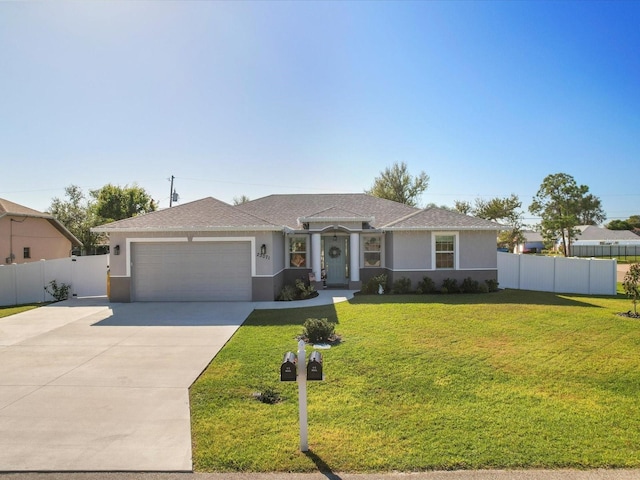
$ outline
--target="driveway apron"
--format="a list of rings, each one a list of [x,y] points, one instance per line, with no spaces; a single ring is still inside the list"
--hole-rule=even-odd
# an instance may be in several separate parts
[[[188,388],[254,309],[252,303],[151,303],[109,304],[106,299],[77,299],[59,303],[0,319],[0,471],[190,471],[192,467]]]

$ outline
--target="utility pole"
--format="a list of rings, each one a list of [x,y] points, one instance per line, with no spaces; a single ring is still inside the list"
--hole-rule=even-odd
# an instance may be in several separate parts
[[[170,178],[170,183],[171,181],[170,188],[169,207],[170,209],[172,206],[173,201],[178,201],[178,195],[175,191],[173,186],[174,178],[173,174]]]

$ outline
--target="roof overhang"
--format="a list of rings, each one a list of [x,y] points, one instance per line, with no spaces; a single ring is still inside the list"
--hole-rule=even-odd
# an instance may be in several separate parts
[[[202,226],[160,227],[138,228],[105,228],[97,226],[90,229],[92,233],[156,233],[169,232],[173,233],[178,232],[236,232],[240,231],[245,232],[279,232],[283,230],[283,227],[267,226]]]
[[[38,214],[18,213],[5,212],[0,215],[0,219],[6,216],[8,217],[41,219],[47,221],[66,238],[71,242],[73,246],[83,246],[82,242],[76,237],[59,221],[51,215],[47,214],[43,214],[37,215]]]

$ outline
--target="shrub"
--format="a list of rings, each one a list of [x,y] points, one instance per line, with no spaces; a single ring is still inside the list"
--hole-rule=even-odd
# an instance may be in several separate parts
[[[497,280],[493,279],[484,280],[489,292],[494,292],[498,291],[498,286],[499,284]]]
[[[335,339],[335,323],[329,322],[327,318],[308,318],[303,325],[303,329],[302,338],[308,342],[313,344],[318,343],[326,343]]]
[[[281,402],[283,399],[280,394],[277,390],[271,387],[265,387],[262,392],[254,394],[254,397],[261,402],[267,404],[275,404]]]
[[[394,282],[392,288],[391,293],[396,294],[407,294],[411,292],[411,278],[401,277]]]
[[[298,291],[298,298],[303,299],[309,298],[315,292],[315,288],[311,283],[307,286],[303,280],[297,278],[296,283],[296,287]]]
[[[625,275],[623,282],[623,288],[628,297],[631,299],[633,305],[634,315],[638,317],[637,308],[637,303],[640,299],[640,263],[636,263],[631,265],[630,266],[629,271]]]
[[[361,293],[366,294],[378,294],[380,285],[382,286],[384,291],[387,291],[387,274],[380,274],[382,275],[375,276],[371,278],[364,284],[361,289]]]
[[[290,285],[285,285],[278,296],[278,300],[281,301],[292,301],[296,299],[297,297],[297,292],[295,288]]]
[[[45,291],[51,295],[56,301],[62,301],[68,299],[69,293],[71,286],[64,283],[61,283],[59,286],[56,281],[57,280],[52,280],[49,285],[44,287]]]
[[[460,291],[458,285],[457,281],[458,280],[454,279],[447,278],[443,280],[441,291],[443,293],[457,293]]]
[[[416,292],[418,293],[427,294],[434,293],[436,290],[435,282],[429,277],[425,276],[418,284]]]
[[[470,277],[466,277],[463,281],[460,287],[460,291],[463,293],[479,293],[480,291],[480,286],[479,282],[475,280]]]

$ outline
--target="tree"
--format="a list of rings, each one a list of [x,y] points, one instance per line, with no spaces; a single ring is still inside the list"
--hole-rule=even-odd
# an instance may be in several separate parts
[[[524,242],[524,236],[522,232],[523,224],[523,216],[520,210],[522,204],[517,195],[511,193],[511,196],[503,198],[497,197],[487,200],[477,198],[472,206],[470,202],[464,201],[455,201],[455,210],[461,213],[497,222],[505,225],[505,229],[498,235],[498,243],[512,250],[518,244]]]
[[[396,163],[395,162],[392,167],[388,167],[377,177],[374,180],[373,186],[368,190],[364,190],[367,194],[405,204],[411,206],[417,206],[419,198],[428,187],[429,177],[423,170],[416,178],[409,174],[406,162]]]
[[[456,200],[455,202],[454,200],[454,210],[458,212],[459,213],[466,215],[472,215],[473,213],[473,208],[470,202],[466,201],[460,201]]]
[[[239,197],[234,197],[233,200],[233,205],[235,206],[240,205],[246,203],[250,201],[250,198],[244,194]]]
[[[95,247],[99,239],[99,235],[90,232],[90,228],[96,225],[96,219],[82,190],[79,186],[71,185],[65,188],[65,192],[66,200],[54,197],[48,211],[56,218],[76,237],[80,240],[83,245],[84,252],[88,252],[95,253]]]
[[[576,236],[578,232],[576,228],[584,220],[593,220],[602,221],[605,217],[598,198],[588,193],[589,189],[584,185],[577,185],[574,178],[567,174],[559,173],[546,176],[529,208],[530,213],[541,217],[541,232],[544,238],[550,241],[561,237],[565,256],[571,256],[571,242]]]
[[[157,204],[145,190],[135,184],[131,186],[126,185],[123,187],[107,184],[100,189],[89,192],[95,201],[91,206],[98,220],[98,223],[108,223],[157,210]]]
[[[637,309],[637,303],[640,299],[640,266],[639,262],[634,264],[630,265],[629,271],[625,275],[623,282],[623,287],[627,295],[632,301],[633,306],[634,310],[634,316],[638,316]]]
[[[629,230],[640,229],[640,215],[632,215],[626,220],[613,220],[605,226],[611,230]]]

